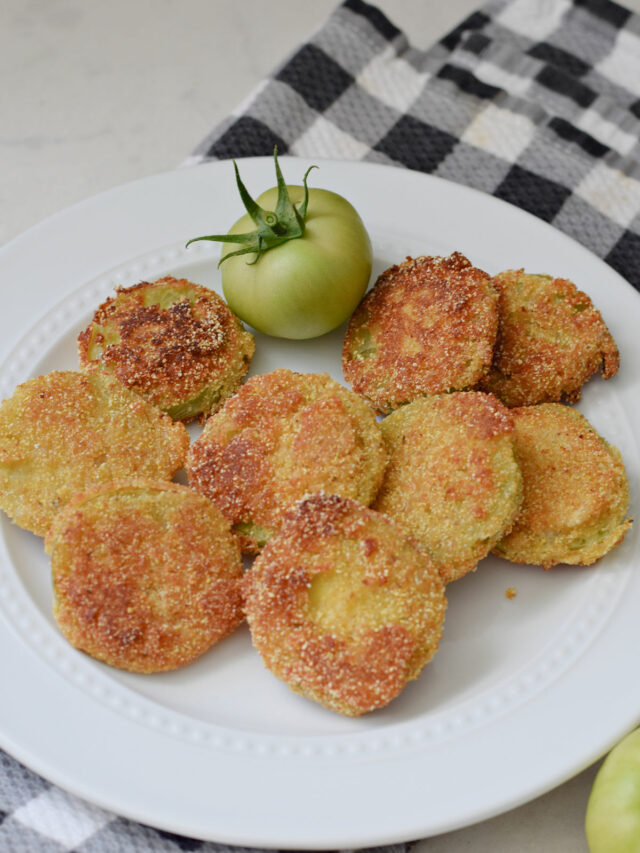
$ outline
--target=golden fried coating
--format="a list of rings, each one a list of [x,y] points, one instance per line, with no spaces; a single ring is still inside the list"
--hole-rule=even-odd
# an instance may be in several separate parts
[[[316,492],[341,495],[368,505],[373,499],[382,479],[386,456],[379,427],[370,406],[361,398],[324,374],[304,374],[281,369],[252,377],[218,413],[208,420],[202,435],[191,447],[186,465],[190,484],[215,503],[232,523],[245,552],[256,553],[279,527],[286,510],[299,499]]]
[[[522,500],[522,478],[514,454],[512,438],[513,424],[509,411],[494,396],[476,392],[456,392],[417,400],[388,416],[380,425],[390,457],[381,489],[373,507],[395,519],[413,539],[427,550],[447,583],[475,569],[478,562],[511,527]]]
[[[182,466],[190,442],[186,429],[111,377],[104,375],[86,375],[72,371],[59,371],[30,380],[18,387],[12,397],[4,401],[0,407],[0,507],[20,526],[42,537],[46,534],[55,516],[76,493],[94,485],[130,475],[169,480]]]
[[[233,394],[247,372],[255,347],[253,337],[215,292],[186,280],[169,276],[153,283],[143,282],[128,288],[118,288],[116,296],[107,300],[97,310],[91,323],[78,337],[78,349],[81,368],[87,371],[102,371],[113,375],[125,385],[143,396],[177,420],[188,420],[217,410],[227,398]]]
[[[342,714],[357,716],[384,706],[397,696],[409,680],[415,680],[437,650],[442,631],[446,606],[442,579],[425,554],[411,544],[400,528],[385,516],[346,498],[316,495],[303,501],[290,511],[278,535],[272,538],[245,578],[245,607],[253,642],[269,670],[296,692]]]
[[[523,474],[524,496],[522,507],[511,532],[494,547],[495,553],[514,562],[540,565],[547,569],[557,564],[589,565],[620,543],[632,525],[628,517],[629,489],[620,452],[604,440],[578,411],[561,404],[551,403],[513,409],[515,451]]]
[[[492,281],[499,294],[499,331],[491,369],[479,385],[482,389],[496,395],[508,406],[515,407],[547,402],[575,402],[580,399],[582,386],[592,374],[600,370],[605,379],[612,377],[620,366],[618,349],[599,312],[593,305],[589,297],[568,280],[542,275],[525,274],[523,270],[510,270],[497,275]]]
[[[383,273],[351,317],[343,347],[343,373],[355,391],[370,399],[381,413],[387,413],[423,395],[470,388],[477,384],[490,366],[497,330],[497,295],[487,274],[473,266],[462,254],[456,252],[447,257],[412,257]]]
[[[57,516],[44,544],[51,555],[55,617],[62,632],[71,645],[114,667],[142,673],[165,671],[187,665],[232,631],[242,620],[242,565],[239,547],[222,514],[208,501],[184,485],[144,480],[126,480],[98,487],[78,496]]]

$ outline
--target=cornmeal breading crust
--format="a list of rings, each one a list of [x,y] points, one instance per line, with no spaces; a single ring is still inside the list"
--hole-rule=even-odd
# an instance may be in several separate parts
[[[513,422],[509,410],[493,396],[477,392],[456,392],[417,400],[388,416],[380,425],[390,457],[381,489],[374,504],[375,508],[389,515],[402,525],[413,539],[428,551],[446,582],[456,580],[474,569],[491,548],[511,527],[522,500],[522,477],[515,457],[512,438]]]
[[[280,532],[268,544],[245,578],[246,612],[254,644],[271,672],[289,685],[292,690],[344,715],[357,716],[381,707],[395,698],[409,681],[416,678],[436,652],[441,636],[446,606],[443,582],[426,555],[410,543],[400,528],[387,517],[348,499],[318,494],[303,501],[289,512]]]
[[[523,474],[524,498],[520,513],[510,533],[494,546],[495,553],[514,562],[540,565],[547,569],[557,564],[590,565],[621,542],[632,525],[627,515],[629,506],[629,488],[620,452],[600,436],[580,412],[562,404],[550,403],[513,409],[515,452]]]
[[[51,554],[55,616],[62,633],[73,646],[114,667],[144,673],[172,670],[190,663],[242,622],[242,566],[239,546],[222,514],[209,502],[189,488],[173,483],[133,480],[101,486],[75,498],[57,518],[46,540],[46,550]]]
[[[188,433],[182,423],[174,423],[171,418],[111,377],[99,374],[87,375],[72,371],[59,371],[32,379],[21,385],[0,407],[0,507],[20,526],[41,536],[46,534],[55,516],[75,494],[91,486],[130,476],[168,480],[182,467],[189,443]]]
[[[471,388],[476,385],[487,371],[491,362],[498,324],[497,295],[487,274],[474,266],[461,254],[456,252],[447,257],[427,257],[409,258],[384,272],[353,314],[344,340],[342,361],[345,378],[355,391],[370,399],[381,413],[387,413],[423,395]]]
[[[371,408],[362,398],[342,386],[326,374],[306,374],[280,369],[270,373],[252,377],[219,412],[208,420],[201,436],[191,447],[186,465],[190,484],[213,501],[232,523],[245,551],[255,554],[279,527],[285,512],[295,502],[312,493],[340,494],[368,505],[374,498],[382,479],[386,458],[381,432]]]
[[[496,395],[508,406],[515,407],[547,402],[576,402],[580,399],[582,385],[599,369],[606,380],[616,374],[619,367],[618,349],[600,314],[589,297],[568,280],[544,275],[525,274],[523,270],[509,270],[493,278],[493,283],[499,294],[499,332],[490,372],[480,383],[481,388]]]
[[[119,288],[115,297],[110,298],[98,308],[91,323],[78,337],[79,360],[83,370],[107,372],[178,420],[187,420],[216,411],[237,388],[247,372],[255,347],[253,337],[214,291],[186,280],[169,276],[152,283],[142,282],[129,288]]]

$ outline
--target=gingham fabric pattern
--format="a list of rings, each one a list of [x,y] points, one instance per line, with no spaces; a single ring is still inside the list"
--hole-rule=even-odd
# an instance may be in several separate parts
[[[375,161],[427,172],[483,190],[527,210],[585,244],[640,289],[640,18],[609,0],[492,0],[429,50],[420,52],[378,9],[359,0],[346,0],[314,37],[265,80],[244,104],[201,143],[186,165],[214,158],[271,155],[275,143],[282,154]],[[239,849],[177,836],[120,818],[56,788],[0,751],[0,852],[5,853],[94,853],[199,851],[203,853]],[[386,848],[389,853],[406,853],[409,843]]]
[[[189,161],[270,154],[277,143],[280,152],[307,157],[329,157],[386,163],[426,172],[485,191],[532,213],[589,247],[640,289],[640,17],[608,0],[492,0],[429,50],[420,52],[379,10],[358,0],[346,0],[312,41],[302,47],[267,80],[240,109],[204,140]]]

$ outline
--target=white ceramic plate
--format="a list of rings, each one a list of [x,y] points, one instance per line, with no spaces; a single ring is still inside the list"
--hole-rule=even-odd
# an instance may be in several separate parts
[[[388,708],[356,720],[340,717],[292,694],[263,668],[244,627],[185,670],[156,676],[137,676],[112,670],[71,649],[61,638],[52,619],[49,571],[40,540],[2,519],[0,527],[0,744],[13,755],[60,786],[115,812],[168,830],[227,843],[284,848],[356,847],[418,838],[460,827],[509,809],[557,785],[597,758],[640,718],[640,679],[636,678],[640,578],[636,531],[595,567],[542,570],[487,558],[475,573],[449,587],[449,606],[442,645],[432,664]],[[225,231],[240,211],[230,163],[222,162],[153,177],[101,194],[50,219],[6,246],[0,254],[4,298],[0,324],[0,394],[6,398],[21,380],[50,370],[75,367],[75,338],[97,306],[116,286],[172,273],[218,288],[217,246],[204,243],[182,248],[190,236]],[[613,380],[592,379],[579,406],[599,431],[622,450],[635,498],[640,467],[636,438],[639,421],[640,298],[616,273],[582,247],[540,221],[489,196],[421,174],[368,164],[322,161],[311,183],[344,193],[359,210],[373,239],[376,273],[409,255],[460,251],[491,274],[512,266],[571,278],[592,296],[620,345],[623,368]],[[252,372],[263,373],[278,366],[329,372],[339,379],[342,329],[314,342],[283,342],[259,336]],[[270,158],[243,160],[242,177],[255,194],[275,182]],[[287,181],[300,181],[308,162],[282,158]],[[510,586],[518,590],[515,600],[504,596]]]

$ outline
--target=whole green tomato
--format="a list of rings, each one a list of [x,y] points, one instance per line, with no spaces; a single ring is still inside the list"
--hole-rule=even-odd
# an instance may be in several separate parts
[[[590,853],[640,853],[640,728],[628,735],[610,752],[599,770],[594,782],[586,810],[585,829]]]
[[[372,269],[372,255],[370,239],[358,213],[346,199],[330,190],[307,188],[305,173],[302,186],[289,186],[285,184],[274,152],[278,185],[264,192],[254,202],[242,183],[235,163],[237,184],[247,211],[231,228],[227,234],[196,238],[223,242],[221,262],[223,291],[230,310],[257,330],[276,337],[302,339],[317,337],[337,327],[351,315],[366,291]]]
[[[352,314],[366,291],[372,267],[371,243],[357,211],[342,196],[326,190],[311,188],[304,233],[300,238],[288,241],[264,253],[256,264],[248,264],[243,256],[229,257],[222,266],[222,283],[224,295],[231,310],[254,328],[273,336],[295,339],[314,338],[336,328]],[[274,209],[278,188],[272,188],[258,197],[257,202],[266,209]],[[250,217],[246,214],[231,227],[230,233],[240,233],[250,227]],[[303,187],[289,186],[288,191],[293,204],[302,200]],[[223,253],[232,249],[231,244],[224,244]]]

